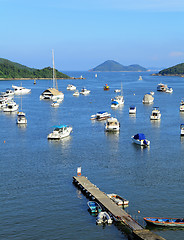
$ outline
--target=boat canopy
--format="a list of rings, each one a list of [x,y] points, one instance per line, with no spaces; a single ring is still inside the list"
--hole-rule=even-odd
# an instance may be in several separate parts
[[[56,125],[54,126],[53,127],[53,128],[57,128],[61,129],[69,126],[65,125]]]
[[[144,134],[143,133],[139,133],[135,135],[134,138],[135,139],[141,140],[145,140],[146,139]]]
[[[130,108],[131,109],[135,109],[135,105],[131,105]]]
[[[114,105],[120,104],[116,101],[112,101],[111,104],[116,104]]]
[[[54,96],[56,96],[62,93],[57,90],[58,89],[52,88],[48,88],[50,89],[46,89],[42,94],[44,94],[48,92],[49,93],[53,95]]]
[[[99,111],[101,112],[97,112],[97,114],[102,114],[107,112],[105,111]]]

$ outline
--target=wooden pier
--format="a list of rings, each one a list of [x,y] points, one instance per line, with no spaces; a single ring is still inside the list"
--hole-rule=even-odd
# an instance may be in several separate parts
[[[90,182],[85,176],[76,176],[78,177],[73,177],[73,183],[79,188],[88,196],[92,197],[103,206],[103,208],[111,214],[115,220],[119,222],[125,226],[129,230],[130,230],[129,238],[143,240],[165,240],[165,239],[150,231],[146,229],[145,229],[137,222],[127,213],[120,207],[115,203],[103,192],[95,185]]]

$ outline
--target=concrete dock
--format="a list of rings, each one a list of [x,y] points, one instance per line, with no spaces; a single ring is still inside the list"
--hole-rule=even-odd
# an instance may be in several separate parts
[[[73,183],[87,195],[93,197],[97,202],[101,204],[101,205],[106,211],[112,215],[114,219],[127,227],[130,231],[129,239],[130,238],[134,239],[147,240],[165,240],[165,239],[150,231],[146,229],[145,229],[137,222],[127,213],[120,207],[115,203],[103,192],[95,185],[90,182],[85,176],[76,176],[78,177],[73,177]]]

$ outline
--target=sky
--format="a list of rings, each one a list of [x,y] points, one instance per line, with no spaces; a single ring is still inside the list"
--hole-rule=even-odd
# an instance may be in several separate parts
[[[107,60],[113,60],[125,65],[138,64],[147,68],[153,67],[160,68],[170,67],[184,62],[184,33],[183,29],[184,19],[184,0],[89,0],[4,0],[0,0],[0,20],[1,24],[0,31],[0,58],[4,58],[31,67],[40,69],[45,67],[52,66],[52,49],[54,49],[55,59],[55,67],[61,71],[77,71],[88,70],[102,63]]]

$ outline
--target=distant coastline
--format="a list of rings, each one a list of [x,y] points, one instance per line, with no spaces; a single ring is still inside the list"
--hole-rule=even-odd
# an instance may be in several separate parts
[[[154,73],[150,75],[153,76],[164,76],[162,77],[166,76],[177,77],[184,77],[184,74],[164,74]]]
[[[7,80],[52,80],[52,78],[0,78],[0,82],[2,79],[2,81]],[[77,77],[70,77],[68,78],[56,78],[54,79],[61,80],[72,80],[83,79],[87,79],[82,77],[75,78]]]

